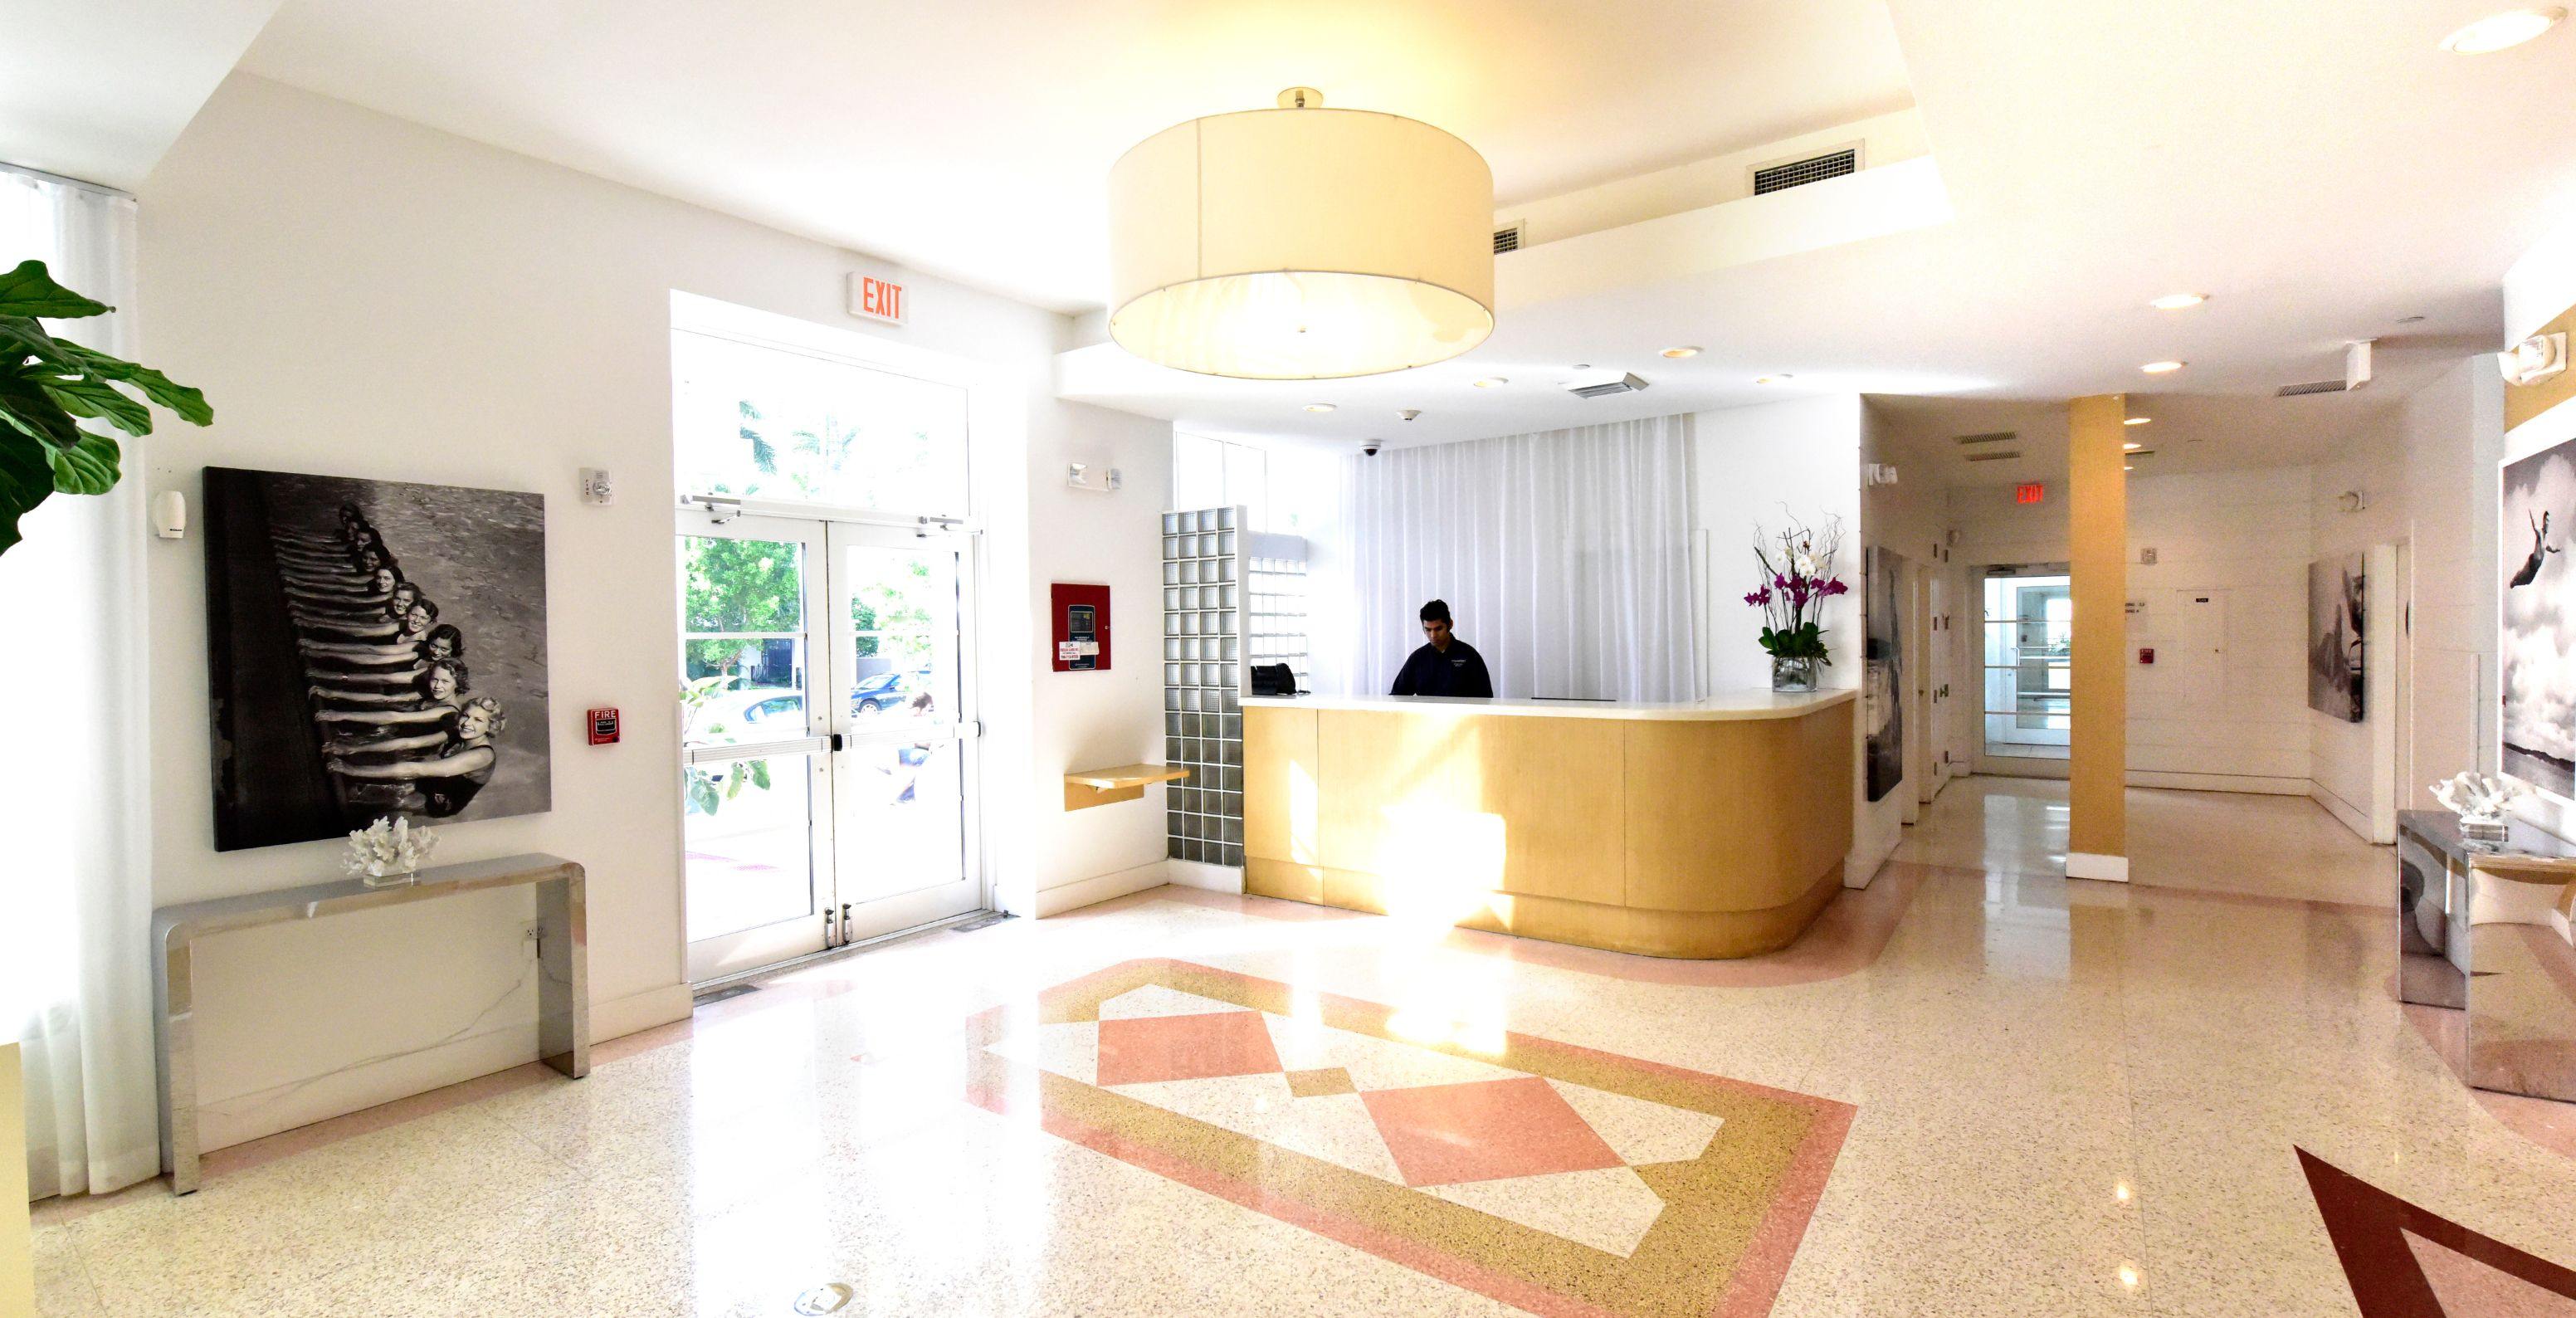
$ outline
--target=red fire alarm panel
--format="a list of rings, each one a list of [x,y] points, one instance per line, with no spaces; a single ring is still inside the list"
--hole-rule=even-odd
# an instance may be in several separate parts
[[[2143,665],[2152,665],[2155,661],[2155,650],[2151,647],[2141,647],[2138,652],[2138,662]]]
[[[616,743],[620,740],[619,710],[614,707],[590,708],[587,713],[588,744],[599,745]]]
[[[1052,583],[1051,588],[1052,647],[1051,656],[1053,671],[1105,671],[1111,669],[1111,619],[1110,588],[1104,585]]]

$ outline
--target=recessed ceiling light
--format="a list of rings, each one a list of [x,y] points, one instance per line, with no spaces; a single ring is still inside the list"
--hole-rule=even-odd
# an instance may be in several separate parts
[[[2165,374],[2182,369],[2187,364],[2178,360],[2163,360],[2144,364],[2140,369],[2147,374]]]
[[[2166,310],[2184,309],[2199,305],[2206,300],[2205,295],[2185,292],[2169,294],[2152,299],[2149,305],[2155,309]]]
[[[2124,419],[2124,426],[2140,426],[2152,423],[2152,418],[2141,416],[2137,417],[2129,417]]]
[[[1677,359],[1687,358],[1696,355],[1702,351],[1698,346],[1675,346],[1661,350],[1661,355],[1666,358]]]
[[[1795,377],[1787,372],[1778,374],[1756,377],[1753,382],[1758,385],[1767,385],[1792,379]]]
[[[2134,471],[2134,465],[2130,464],[2124,464],[2124,471]]]
[[[1479,379],[1473,382],[1474,387],[1483,388],[1491,388],[1505,385],[1509,383],[1508,378],[1496,376]]]
[[[2497,52],[2523,44],[2543,34],[2566,17],[2567,11],[2563,7],[2549,6],[2513,10],[2473,22],[2449,34],[2439,43],[2440,49],[2453,53],[2471,55]]]
[[[1311,413],[1328,413],[1337,410],[1337,405],[1329,403],[1312,403],[1305,406],[1305,410]]]
[[[2124,450],[2134,452],[2140,450],[2143,446],[2140,442],[2134,441],[2129,441],[2124,443]]]

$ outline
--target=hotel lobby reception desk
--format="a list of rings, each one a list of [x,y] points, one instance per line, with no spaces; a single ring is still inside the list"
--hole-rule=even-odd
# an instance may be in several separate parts
[[[1734,958],[1772,951],[1793,941],[1840,889],[1854,820],[1854,692],[1777,695],[1764,691],[1678,704],[1316,697],[1244,699],[1244,827],[1247,893],[1415,917],[1566,943],[1663,957]]]

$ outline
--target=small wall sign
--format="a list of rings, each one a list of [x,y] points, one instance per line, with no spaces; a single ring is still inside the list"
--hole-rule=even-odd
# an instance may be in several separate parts
[[[2041,503],[2044,497],[2044,484],[2036,482],[2017,484],[2015,491],[2016,504],[2028,505]]]
[[[862,273],[854,273],[849,276],[849,310],[852,315],[901,326],[905,321],[905,290],[903,285]]]

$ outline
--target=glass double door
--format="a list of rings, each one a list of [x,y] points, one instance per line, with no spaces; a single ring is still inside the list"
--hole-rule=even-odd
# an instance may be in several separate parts
[[[682,781],[689,978],[703,982],[977,909],[983,904],[975,853],[973,692],[966,661],[972,582],[965,537],[853,523],[688,511],[680,519]]]

